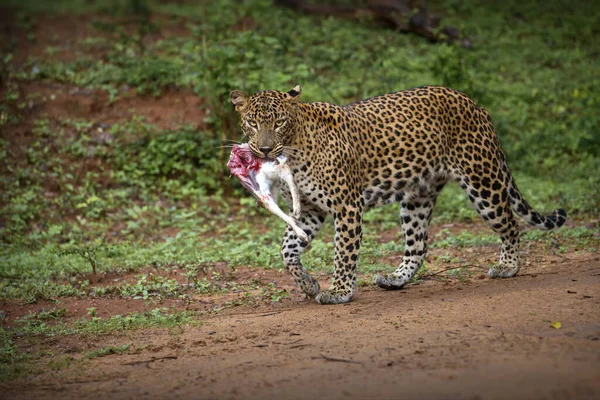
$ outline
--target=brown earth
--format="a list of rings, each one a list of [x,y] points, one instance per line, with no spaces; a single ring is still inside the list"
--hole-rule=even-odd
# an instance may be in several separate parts
[[[109,356],[79,363],[58,372],[49,372],[1,387],[5,398],[19,399],[38,398],[118,399],[135,398],[182,398],[255,399],[354,398],[502,399],[591,399],[600,397],[600,267],[597,255],[590,253],[566,254],[561,263],[529,265],[517,278],[507,280],[473,279],[465,281],[429,281],[391,293],[370,286],[361,288],[352,303],[335,306],[321,306],[296,293],[280,303],[230,309],[214,315],[206,314],[200,327],[189,327],[181,334],[160,330],[137,331],[86,345],[94,347],[134,343],[140,350],[130,354]],[[292,283],[281,271],[261,272],[271,281]],[[561,322],[561,329],[551,327],[552,322]],[[72,344],[76,351],[87,344]],[[241,276],[248,278],[252,273],[247,269]]]

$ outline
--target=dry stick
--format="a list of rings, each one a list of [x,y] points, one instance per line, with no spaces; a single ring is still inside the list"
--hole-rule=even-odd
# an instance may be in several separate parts
[[[306,344],[306,343],[304,344],[299,344],[291,346],[288,348],[292,349],[304,347],[310,346],[310,344]]]
[[[448,268],[438,271],[430,273],[425,274],[418,277],[419,279],[437,276],[449,271],[458,269],[467,268],[473,268],[484,269],[483,267],[476,265],[470,264],[472,265],[468,265],[457,267],[452,267]]]
[[[287,311],[291,311],[290,307],[289,309],[284,309],[279,311],[266,313],[262,312],[245,312],[226,314],[214,314],[214,317],[225,317],[229,316],[248,315],[254,315],[257,317],[269,316],[278,314]],[[256,314],[260,314],[261,315],[256,315]]]
[[[297,340],[289,342],[277,342],[273,341],[272,343],[274,344],[289,345],[297,343],[303,340],[304,339],[297,339]]]
[[[339,362],[357,364],[362,365],[362,362],[351,360],[336,358],[325,356],[327,355],[320,354],[321,357],[327,361],[334,362]]]
[[[554,256],[568,260],[571,260],[571,258],[566,256],[564,256],[556,252],[558,251],[554,250],[553,253]]]
[[[176,359],[179,357],[175,356],[165,356],[163,357],[153,357],[149,360],[137,361],[128,362],[120,364],[123,365],[135,365],[140,364],[149,363],[160,360],[171,359]]]
[[[261,317],[270,316],[282,313],[284,311],[277,311],[275,312],[271,312],[259,315],[256,315],[256,317]]]

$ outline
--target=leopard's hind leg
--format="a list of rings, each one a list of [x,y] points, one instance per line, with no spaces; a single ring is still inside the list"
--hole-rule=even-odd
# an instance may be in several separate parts
[[[457,179],[460,185],[466,193],[479,214],[500,237],[502,242],[499,263],[490,267],[487,275],[492,278],[501,277],[506,278],[516,276],[521,266],[519,257],[520,235],[517,220],[511,209],[508,191],[503,172],[499,172],[495,179],[490,179],[477,173],[465,174]]]
[[[437,182],[435,186],[426,191],[422,191],[417,197],[406,196],[401,202],[401,217],[406,243],[404,256],[400,265],[392,274],[382,275],[377,276],[376,280],[376,284],[382,288],[390,290],[394,290],[402,288],[406,283],[410,281],[423,264],[427,250],[428,229],[435,203],[438,195],[446,183],[445,179]]]

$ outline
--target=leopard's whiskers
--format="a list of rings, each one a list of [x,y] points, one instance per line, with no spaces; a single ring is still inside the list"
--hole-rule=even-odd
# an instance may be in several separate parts
[[[283,153],[292,154],[297,154],[301,152],[299,149],[289,146],[283,146],[283,150],[282,151]]]
[[[220,146],[215,146],[218,148],[232,148],[237,145],[241,145],[242,143],[241,141],[230,139],[227,138],[223,140],[226,143]]]

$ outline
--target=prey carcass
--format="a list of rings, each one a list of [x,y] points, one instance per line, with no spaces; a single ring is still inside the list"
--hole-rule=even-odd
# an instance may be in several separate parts
[[[239,179],[243,187],[251,192],[257,199],[260,205],[287,223],[301,240],[308,242],[308,237],[304,230],[298,226],[298,219],[301,213],[300,198],[299,190],[293,179],[292,173],[285,156],[281,155],[272,161],[255,157],[247,144],[233,146],[227,166],[232,174]],[[279,187],[282,182],[287,183],[292,199],[292,217],[285,214],[277,204],[277,198]]]

